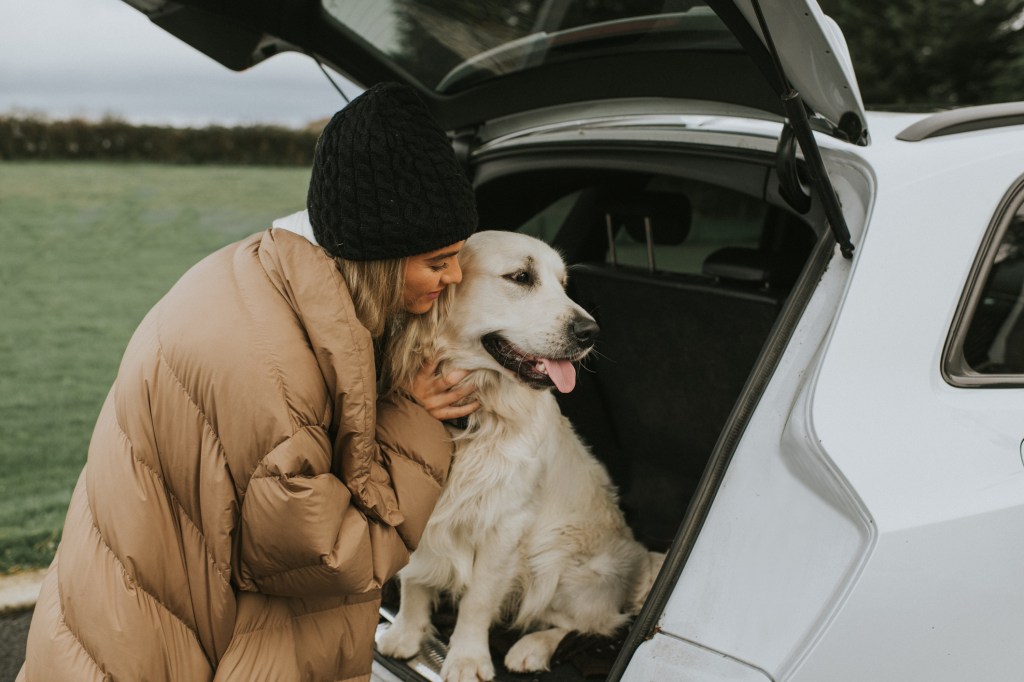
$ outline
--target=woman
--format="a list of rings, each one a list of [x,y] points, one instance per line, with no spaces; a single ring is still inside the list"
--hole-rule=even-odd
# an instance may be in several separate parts
[[[380,586],[407,562],[444,483],[450,459],[449,439],[439,420],[461,417],[477,407],[461,404],[471,389],[453,386],[461,376],[436,377],[428,366],[377,404],[375,348],[384,349],[383,380],[407,372],[420,340],[428,342],[461,275],[457,252],[477,223],[473,194],[444,134],[414,92],[388,83],[369,90],[330,120],[317,145],[305,213],[217,252],[193,267],[146,316],[130,342],[93,434],[87,462],[73,494],[61,542],[34,613],[21,680],[276,681],[369,679]]]

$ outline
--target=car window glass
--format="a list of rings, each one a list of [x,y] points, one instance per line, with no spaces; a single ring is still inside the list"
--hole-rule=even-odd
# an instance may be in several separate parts
[[[355,34],[430,90],[451,94],[496,76],[590,56],[617,56],[632,52],[658,50],[711,50],[736,49],[736,40],[712,10],[700,1],[680,3],[676,0],[633,0],[629,2],[578,0],[553,3],[536,0],[469,0],[458,2],[439,2],[435,0],[320,0],[325,11],[343,28]]]
[[[553,242],[566,217],[578,200],[580,192],[572,192],[549,205],[521,225],[517,231],[540,239],[550,244]]]
[[[517,227],[518,231],[557,245],[559,233],[569,221],[584,219],[589,240],[599,242],[596,252],[585,260],[602,260],[607,264],[647,270],[652,256],[656,272],[693,275],[707,275],[706,262],[709,256],[731,250],[762,254],[766,248],[765,230],[768,223],[779,223],[778,217],[770,218],[768,205],[758,199],[734,190],[687,179],[657,176],[627,191],[618,191],[614,183],[571,192],[551,202]],[[807,245],[786,245],[781,246],[806,255]],[[613,236],[611,244],[607,241],[609,227]],[[579,210],[589,202],[590,209]]]
[[[1011,219],[1000,241],[992,253],[991,268],[983,285],[964,340],[963,353],[967,366],[976,373],[989,375],[1010,374],[1017,375],[1024,374],[1024,203]]]
[[[753,248],[758,247],[765,221],[766,205],[753,197],[725,188],[695,181],[671,178],[656,178],[648,186],[644,196],[658,199],[646,205],[643,198],[627,209],[628,215],[612,216],[615,239],[614,257],[610,249],[605,260],[622,265],[644,268],[649,267],[645,220],[651,224],[651,248],[655,269],[661,272],[702,274],[705,259],[712,253],[726,246]]]

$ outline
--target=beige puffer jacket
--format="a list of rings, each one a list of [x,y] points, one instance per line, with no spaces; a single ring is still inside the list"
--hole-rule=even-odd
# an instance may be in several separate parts
[[[302,237],[282,230],[269,230],[214,253],[192,268],[146,316],[126,349],[116,381],[102,409],[67,516],[63,536],[33,616],[24,667],[18,679],[28,682],[76,681],[225,682],[369,679],[380,586],[408,561],[447,476],[452,451],[444,428],[413,402],[377,403],[371,337],[356,319],[350,297],[332,258]]]

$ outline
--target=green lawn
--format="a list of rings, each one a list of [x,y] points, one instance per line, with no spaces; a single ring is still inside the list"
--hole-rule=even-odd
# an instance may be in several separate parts
[[[304,207],[309,171],[299,168],[177,166],[88,163],[0,163],[0,389],[0,574],[50,563],[72,490],[85,458],[91,430],[129,337],[146,312],[188,267],[215,249],[269,226],[272,219]]]

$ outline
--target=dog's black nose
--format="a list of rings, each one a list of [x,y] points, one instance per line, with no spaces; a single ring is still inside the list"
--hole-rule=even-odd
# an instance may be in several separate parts
[[[596,322],[591,319],[582,317],[576,317],[570,324],[570,332],[573,337],[578,343],[585,344],[593,343],[600,330]]]

